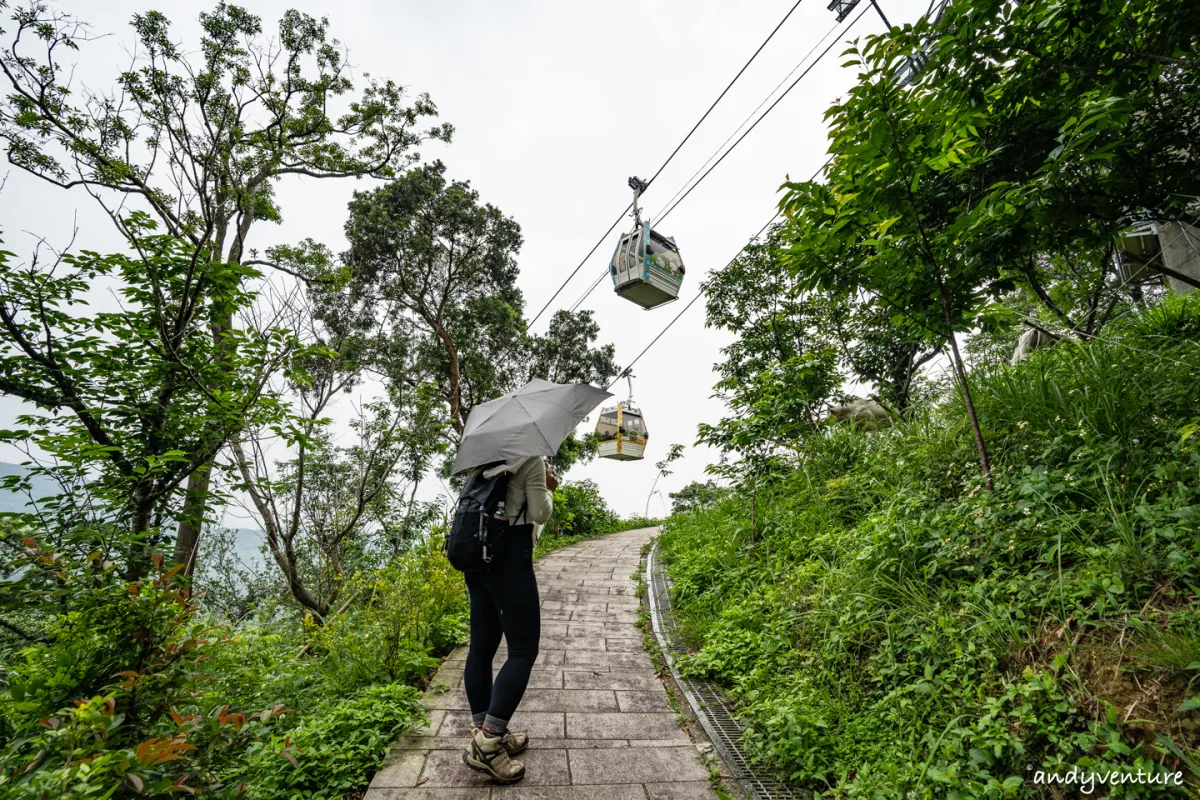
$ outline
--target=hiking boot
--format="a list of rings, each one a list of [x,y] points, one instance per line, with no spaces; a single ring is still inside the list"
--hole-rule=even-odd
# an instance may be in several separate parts
[[[463,756],[464,763],[473,769],[487,774],[497,782],[505,784],[514,783],[522,779],[525,774],[525,768],[522,762],[510,759],[502,737],[487,737],[482,730],[476,730]]]
[[[529,738],[527,734],[523,733],[506,732],[502,738],[504,748],[510,757],[525,751],[529,743]],[[471,731],[473,735],[480,730],[479,726],[472,723]]]

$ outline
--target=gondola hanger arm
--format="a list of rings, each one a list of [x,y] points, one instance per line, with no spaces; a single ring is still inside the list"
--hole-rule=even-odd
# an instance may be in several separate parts
[[[649,187],[649,182],[632,175],[628,180],[628,184],[634,192],[634,197],[631,214],[634,218],[637,226],[641,227],[642,223],[640,217],[640,208],[638,204],[641,194]]]

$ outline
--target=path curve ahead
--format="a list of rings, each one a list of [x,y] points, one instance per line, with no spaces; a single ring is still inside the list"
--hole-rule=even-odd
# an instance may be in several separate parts
[[[469,735],[470,717],[461,679],[465,647],[451,653],[435,680],[453,689],[425,699],[431,725],[415,731],[396,744],[372,782],[365,800],[689,800],[715,800],[706,766],[669,707],[665,690],[642,646],[642,632],[635,626],[638,604],[634,579],[643,546],[657,531],[651,528],[598,537],[553,551],[535,563],[542,603],[542,639],[531,682],[511,727],[530,734],[530,749],[519,757],[526,765],[526,779],[512,786],[498,786],[463,764],[461,757]],[[505,651],[503,643],[494,664],[502,665]]]

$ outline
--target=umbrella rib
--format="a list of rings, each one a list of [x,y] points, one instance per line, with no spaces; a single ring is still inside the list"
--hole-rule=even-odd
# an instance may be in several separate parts
[[[518,395],[512,399],[529,415],[532,427],[542,439],[546,448],[551,451],[552,456],[554,449],[550,444],[544,433],[538,425],[532,410],[527,407],[522,401],[521,397]]]

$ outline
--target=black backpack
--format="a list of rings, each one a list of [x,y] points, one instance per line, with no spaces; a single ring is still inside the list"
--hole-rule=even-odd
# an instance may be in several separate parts
[[[532,525],[511,526],[503,508],[511,472],[502,472],[491,478],[484,478],[484,471],[496,465],[487,465],[472,473],[460,493],[445,544],[447,557],[454,568],[464,573],[485,571],[499,558],[511,534],[523,528],[532,529]],[[519,518],[525,513],[523,508]]]

